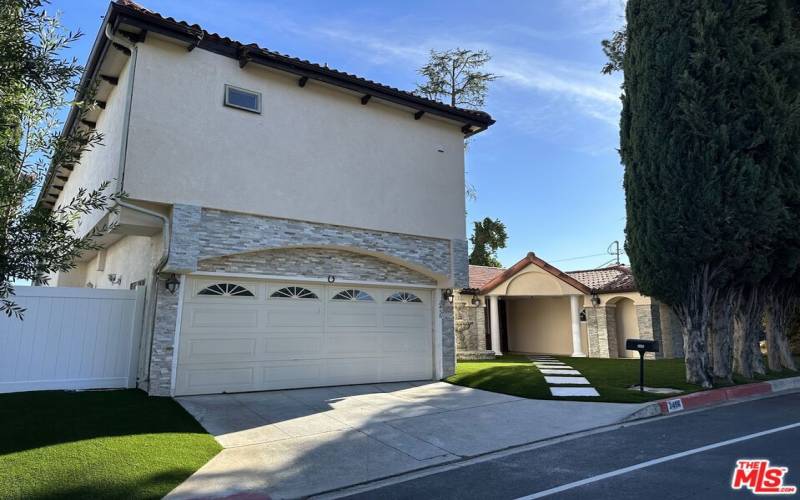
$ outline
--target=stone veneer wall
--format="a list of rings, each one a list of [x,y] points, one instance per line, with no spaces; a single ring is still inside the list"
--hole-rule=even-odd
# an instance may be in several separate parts
[[[177,318],[177,313],[180,290],[171,295],[166,289],[165,284],[166,280],[162,278],[157,280],[155,290],[156,294],[155,319],[151,345],[149,381],[140,381],[140,388],[145,389],[152,395],[161,396],[170,396],[171,379],[174,350],[175,329]]]
[[[661,328],[660,309],[658,303],[650,303],[652,304],[638,305],[635,306],[640,338],[644,339],[657,341],[660,345],[660,349],[658,353],[645,353],[645,359],[661,359],[665,357]]]
[[[444,279],[452,275],[457,282],[467,280],[466,241],[439,239],[236,213],[187,205],[175,204],[172,211],[170,256],[163,272],[184,274],[198,269],[212,271],[221,267],[236,272],[250,272],[268,274],[281,274],[275,269],[284,269],[292,262],[314,277],[320,277],[320,265],[331,264],[344,276],[371,281],[395,281],[419,284],[434,284],[434,280],[419,272],[380,259],[351,252],[329,249],[324,253],[314,246],[334,246],[360,249],[389,256],[430,271]],[[166,396],[170,393],[178,296],[167,293],[162,279],[157,284],[156,313],[152,344],[148,389],[150,394]],[[447,377],[455,373],[455,355],[453,305],[444,299],[441,304],[443,376]],[[265,250],[286,251],[274,262],[267,262]],[[301,264],[301,258],[290,259],[290,252],[302,253],[311,261]],[[383,262],[383,276],[379,272],[376,261]],[[459,261],[459,265],[451,264],[451,253]],[[265,273],[260,265],[272,266]],[[290,275],[302,275],[296,268]]]
[[[589,347],[589,357],[610,358],[617,358],[618,354],[616,320],[616,306],[612,305],[605,304],[600,306],[586,307],[587,321],[587,332]]]
[[[683,330],[678,318],[669,306],[662,304],[660,313],[662,334],[664,341],[668,346],[669,357],[676,358],[684,358],[684,349]]]
[[[454,300],[454,323],[456,356],[457,360],[494,359],[495,355],[493,351],[487,350],[486,339],[486,309],[482,299],[481,305],[475,306],[471,303],[472,295],[462,295],[455,291]]]
[[[176,204],[173,208],[172,229],[173,236],[170,257],[165,270],[169,272],[190,272],[196,270],[198,260],[234,254],[280,248],[294,247],[335,246],[357,248],[393,257],[428,270],[445,278],[457,270],[464,276],[464,263],[450,267],[451,242],[447,240],[331,225],[243,214]],[[466,243],[453,243],[456,259],[466,258]]]
[[[455,374],[456,354],[455,343],[454,326],[453,305],[447,300],[443,299],[440,294],[439,298],[440,302],[440,318],[442,326],[442,342],[441,340],[443,379]]]
[[[368,255],[334,249],[314,248],[297,248],[260,251],[205,259],[198,262],[197,269],[201,271],[241,273],[255,273],[275,275],[314,277],[323,279],[332,274],[338,279],[366,281],[377,281],[429,285],[436,285],[435,280],[411,269]]]
[[[465,240],[453,240],[453,266],[454,288],[465,288],[469,286],[469,261],[467,241]]]

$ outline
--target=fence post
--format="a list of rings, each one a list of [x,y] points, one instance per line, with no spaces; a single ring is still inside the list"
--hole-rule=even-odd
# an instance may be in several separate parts
[[[136,380],[138,373],[139,351],[143,328],[145,299],[145,287],[141,286],[135,289],[135,303],[132,316],[131,331],[130,360],[128,375],[128,388],[135,388],[137,384]]]

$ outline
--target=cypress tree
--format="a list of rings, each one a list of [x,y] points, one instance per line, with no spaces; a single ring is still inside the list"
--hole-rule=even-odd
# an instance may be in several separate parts
[[[736,353],[744,372],[758,367],[758,326],[768,278],[778,272],[775,249],[792,217],[786,208],[791,184],[798,187],[793,161],[798,149],[795,132],[782,131],[789,121],[789,129],[795,129],[797,120],[796,77],[785,74],[796,64],[796,30],[791,30],[794,2],[787,0],[679,0],[668,2],[629,0],[627,7],[627,36],[623,65],[625,75],[621,127],[621,155],[625,170],[627,213],[627,250],[641,291],[672,306],[684,328],[687,381],[707,387],[712,383],[712,370],[707,341],[715,334],[712,328],[715,305],[736,303],[739,332]],[[729,356],[729,349],[722,349],[714,358]],[[714,345],[726,346],[727,338],[714,340]],[[730,328],[718,328],[718,335],[729,335]],[[713,371],[724,376],[726,369]]]

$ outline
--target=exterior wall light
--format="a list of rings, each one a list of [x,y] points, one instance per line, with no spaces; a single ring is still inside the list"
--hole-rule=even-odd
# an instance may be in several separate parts
[[[107,275],[109,282],[113,285],[120,285],[122,280],[121,275],[115,273],[111,273]]]
[[[598,295],[595,291],[593,291],[591,297],[591,302],[594,307],[598,306],[602,303]]]
[[[446,300],[450,303],[452,304],[454,299],[453,294],[453,290],[449,288],[442,290],[442,298]]]
[[[478,295],[473,295],[472,299],[471,300],[472,305],[476,307],[480,306],[481,302],[480,297],[479,299]]]
[[[335,282],[336,278],[334,275],[328,275],[327,280],[328,283],[332,284]]]
[[[587,321],[587,317],[586,310],[584,309],[582,309],[580,313],[580,320],[581,322],[585,322]]]
[[[180,284],[180,280],[178,278],[175,273],[172,273],[165,283],[165,286],[169,293],[173,295],[175,294]]]

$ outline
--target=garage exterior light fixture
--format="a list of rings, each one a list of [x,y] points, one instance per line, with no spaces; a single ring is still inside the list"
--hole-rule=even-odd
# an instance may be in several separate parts
[[[174,295],[176,292],[180,284],[180,280],[178,278],[175,273],[172,273],[165,283],[165,287],[169,292],[170,294]]]
[[[471,302],[473,306],[477,307],[481,305],[481,299],[477,296],[479,295],[473,295]]]
[[[601,301],[596,291],[592,291],[591,300],[592,305],[596,307],[600,305]]]
[[[446,300],[450,303],[452,304],[453,302],[453,290],[449,288],[442,290],[442,298]]]

